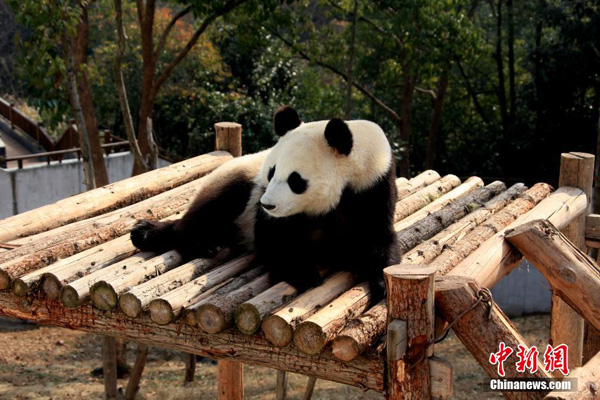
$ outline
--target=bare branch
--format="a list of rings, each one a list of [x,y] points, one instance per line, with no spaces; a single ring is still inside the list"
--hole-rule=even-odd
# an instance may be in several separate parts
[[[161,36],[158,42],[155,52],[155,59],[157,60],[164,48],[167,39],[170,32],[178,20],[189,13],[192,10],[192,6],[188,6],[182,10],[174,16],[166,27]]]
[[[290,48],[300,56],[307,61],[315,64],[332,72],[347,81],[348,80],[348,76],[337,68],[320,60],[316,60],[311,57],[304,51],[285,38],[277,32],[267,27],[265,27],[268,31],[283,42],[283,43]],[[353,86],[373,101],[380,107],[389,114],[389,115],[395,122],[400,123],[401,118],[393,109],[388,106],[365,87],[355,81],[354,80]]]
[[[157,93],[161,86],[169,76],[172,71],[183,59],[189,52],[197,42],[200,37],[212,22],[221,16],[229,12],[240,5],[248,1],[249,0],[230,0],[222,7],[212,14],[208,16],[187,43],[186,45],[179,53],[165,68],[155,82],[154,89],[154,93]]]
[[[126,37],[123,22],[122,5],[121,0],[114,0],[116,16],[116,21],[118,40],[118,50],[115,57],[115,63],[114,68],[119,98],[119,101],[124,121],[125,129],[136,164],[137,163],[147,170],[148,165],[144,159],[136,137],[125,85],[121,65],[126,46]]]
[[[430,95],[434,101],[437,99],[437,95],[434,91],[430,89],[426,89],[418,87],[415,86],[415,90],[422,93]]]

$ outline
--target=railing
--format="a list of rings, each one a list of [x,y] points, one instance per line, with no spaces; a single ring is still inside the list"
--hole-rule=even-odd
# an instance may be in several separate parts
[[[33,121],[19,110],[12,104],[1,98],[0,99],[0,114],[9,120],[11,129],[17,127],[42,146],[45,150],[50,151],[56,150],[56,143],[53,138],[49,135],[43,127],[43,124]]]
[[[6,168],[8,162],[15,161],[18,163],[18,169],[22,169],[24,160],[40,158],[45,158],[49,166],[53,158],[61,164],[65,154],[76,153],[78,161],[81,157],[81,148],[72,148],[70,149],[60,150],[48,152],[24,155],[21,156],[7,157],[0,155],[0,168]],[[120,142],[109,143],[101,145],[102,149],[104,149],[107,154],[113,149],[119,147],[129,147],[129,141],[118,141]]]

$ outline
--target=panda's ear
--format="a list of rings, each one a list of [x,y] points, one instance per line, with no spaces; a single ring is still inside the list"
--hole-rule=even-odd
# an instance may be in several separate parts
[[[277,136],[284,136],[288,132],[298,127],[302,123],[296,110],[286,105],[282,105],[284,106],[279,107],[275,113],[273,119],[274,130]]]
[[[337,150],[341,155],[349,155],[353,145],[353,137],[347,124],[342,120],[338,118],[334,118],[329,121],[325,129],[325,137],[329,145]]]

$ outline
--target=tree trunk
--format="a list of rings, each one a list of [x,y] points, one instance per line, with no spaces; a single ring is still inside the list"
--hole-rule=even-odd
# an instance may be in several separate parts
[[[401,117],[399,126],[400,128],[400,138],[404,149],[401,154],[401,158],[398,164],[400,169],[401,176],[408,177],[410,176],[410,135],[412,106],[412,100],[416,81],[415,77],[411,75],[407,68],[405,68],[404,77],[404,87],[402,96]]]
[[[92,163],[93,179],[93,185],[88,184],[88,190],[96,187],[100,187],[108,184],[108,177],[98,131],[93,104],[91,88],[85,68],[83,68],[86,62],[88,47],[89,32],[88,11],[87,6],[78,1],[81,11],[81,18],[77,28],[77,33],[71,44],[73,60],[75,70],[76,88],[79,98],[79,106],[83,115],[83,120],[85,124],[85,130],[79,129],[80,136],[87,131],[87,140],[89,144],[89,149],[88,160]]]
[[[432,121],[428,136],[426,160],[426,169],[433,169],[435,164],[437,141],[440,123],[441,123],[442,110],[446,92],[449,82],[449,65],[444,68],[439,80],[436,98],[435,97]]]
[[[353,68],[355,49],[355,42],[357,26],[358,0],[354,0],[354,8],[351,32],[350,46],[348,62],[347,75],[346,101],[345,116],[346,120],[350,119],[351,115],[352,105],[352,98],[353,76]]]

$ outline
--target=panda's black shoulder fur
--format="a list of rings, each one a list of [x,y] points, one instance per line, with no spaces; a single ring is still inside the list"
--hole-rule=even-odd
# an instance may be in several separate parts
[[[262,209],[258,208],[255,229],[255,245],[258,258],[272,271],[272,276],[277,280],[284,280],[302,290],[319,284],[322,280],[317,270],[322,267],[337,270],[348,270],[357,274],[360,280],[368,280],[376,290],[383,290],[383,268],[400,262],[400,255],[393,226],[395,203],[397,197],[395,179],[395,168],[393,159],[388,171],[368,189],[358,192],[348,187],[344,190],[338,206],[327,214],[320,216],[312,216],[301,214],[283,218],[274,218],[267,215]]]

